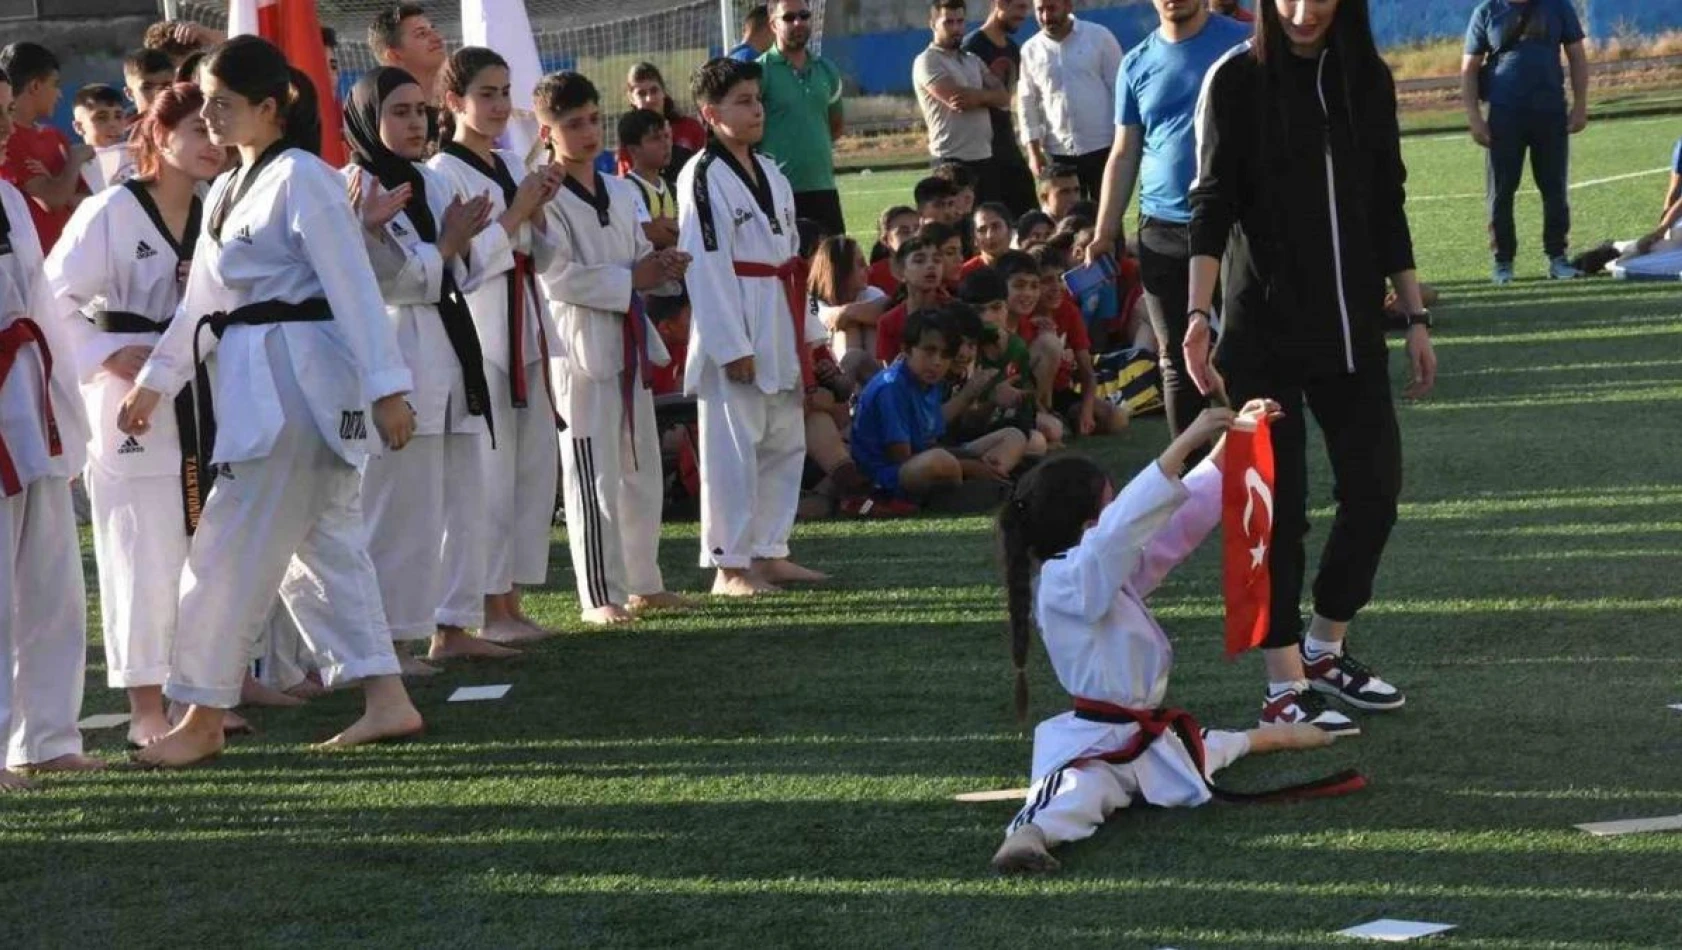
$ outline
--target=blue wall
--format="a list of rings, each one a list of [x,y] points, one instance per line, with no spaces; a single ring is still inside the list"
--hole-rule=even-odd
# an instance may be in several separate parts
[[[931,41],[927,26],[862,34],[847,35],[844,22],[838,25],[832,15],[829,34],[824,37],[824,54],[856,81],[863,95],[910,93],[911,62]],[[1388,47],[1463,35],[1471,15],[1481,0],[1369,0],[1374,31],[1380,45]],[[1647,34],[1682,28],[1682,0],[1575,0],[1585,12],[1584,25],[1591,37],[1604,40],[1625,31]],[[1151,0],[1126,0],[1098,9],[1079,9],[1078,17],[1108,26],[1125,48],[1130,48],[1157,25]],[[1022,42],[1038,29],[1031,17],[1017,37]],[[1258,0],[1244,0],[1251,9]],[[900,22],[917,18],[907,13]],[[921,11],[924,5],[912,4],[913,9]],[[972,11],[982,5],[972,1]]]

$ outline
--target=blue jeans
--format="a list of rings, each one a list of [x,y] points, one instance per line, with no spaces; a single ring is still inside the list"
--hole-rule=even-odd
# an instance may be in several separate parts
[[[1499,262],[1511,264],[1518,248],[1513,215],[1514,196],[1521,182],[1525,157],[1529,152],[1532,176],[1542,197],[1544,210],[1543,249],[1549,258],[1562,256],[1567,252],[1570,226],[1570,210],[1568,197],[1569,139],[1566,116],[1563,112],[1506,108],[1492,105],[1488,114],[1491,142],[1486,161],[1488,206],[1494,257]]]

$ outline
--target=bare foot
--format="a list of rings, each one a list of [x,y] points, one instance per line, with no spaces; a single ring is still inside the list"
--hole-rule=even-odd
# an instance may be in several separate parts
[[[991,864],[993,870],[1001,874],[1045,873],[1060,870],[1060,864],[1050,853],[1043,833],[1038,826],[1028,824],[1009,836],[992,859]]]
[[[240,704],[247,705],[278,707],[296,707],[305,704],[303,699],[274,688],[247,674],[241,688]]]
[[[400,668],[400,674],[405,677],[427,677],[436,675],[441,672],[440,668],[431,665],[405,652],[398,652],[398,657]]]
[[[77,753],[71,753],[37,763],[33,763],[25,767],[32,773],[71,772],[85,772],[98,771],[106,768],[107,763],[100,759]]]
[[[581,619],[588,624],[600,626],[628,624],[635,621],[635,616],[624,607],[610,604],[604,607],[588,609],[582,612]]]
[[[225,740],[222,729],[206,729],[185,725],[178,726],[168,734],[135,753],[132,758],[137,764],[157,768],[184,768],[206,761],[219,755],[224,748]]]
[[[513,615],[515,620],[535,633],[536,638],[546,638],[559,635],[561,631],[543,626],[519,610],[516,610]]]
[[[433,638],[427,659],[435,661],[457,658],[506,658],[520,655],[519,651],[498,645],[482,637],[476,637],[460,629],[441,630]]]
[[[711,593],[717,596],[734,597],[751,597],[759,594],[775,592],[781,589],[750,571],[726,569],[719,569]]]
[[[649,610],[686,610],[695,609],[700,606],[699,602],[691,598],[672,592],[663,591],[646,595],[632,595],[629,599],[627,606],[632,613],[638,613]]]
[[[12,770],[0,768],[0,794],[33,791],[37,786],[26,777]]]
[[[776,584],[791,583],[822,583],[829,579],[829,575],[803,567],[785,558],[755,560],[753,570],[763,580]]]
[[[316,748],[342,748],[379,742],[410,738],[424,733],[424,721],[416,709],[410,704],[405,703],[399,707],[390,709],[370,710],[343,732],[320,744]]]
[[[477,639],[494,643],[505,644],[529,642],[545,638],[551,635],[546,631],[525,623],[514,617],[495,620],[488,620],[479,632]]]
[[[1249,740],[1251,754],[1262,754],[1281,750],[1318,748],[1331,745],[1335,740],[1336,736],[1309,723],[1296,723],[1269,726],[1247,730],[1246,734]]]
[[[128,742],[137,747],[143,747],[167,734],[172,728],[169,718],[160,711],[154,714],[131,718],[128,734]]]
[[[325,695],[329,690],[312,673],[297,684],[288,688],[284,692],[301,700],[308,700]]]
[[[240,734],[245,735],[255,734],[255,730],[248,720],[231,709],[223,711],[221,728],[224,735]],[[167,717],[173,728],[179,728],[190,707],[185,704],[172,701],[168,706]]]

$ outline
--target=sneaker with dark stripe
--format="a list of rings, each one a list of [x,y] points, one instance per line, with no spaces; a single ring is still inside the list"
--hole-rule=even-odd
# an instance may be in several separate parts
[[[1327,708],[1325,699],[1313,692],[1301,689],[1291,689],[1278,694],[1269,694],[1265,700],[1259,724],[1263,727],[1303,723],[1311,724],[1335,736],[1350,736],[1359,735],[1361,731],[1359,725],[1345,715]]]
[[[1405,695],[1395,687],[1378,677],[1370,668],[1353,658],[1346,649],[1341,653],[1312,654],[1305,650],[1303,660],[1310,687],[1317,692],[1332,696],[1355,708],[1370,711],[1387,711],[1400,708],[1406,704]]]

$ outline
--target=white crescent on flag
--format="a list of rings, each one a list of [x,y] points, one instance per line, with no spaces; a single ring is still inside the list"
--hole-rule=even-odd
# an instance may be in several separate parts
[[[1250,551],[1252,558],[1252,569],[1260,569],[1267,550],[1267,537],[1270,533],[1273,522],[1273,507],[1274,501],[1272,491],[1256,467],[1248,467],[1243,478],[1246,491],[1246,503],[1243,518],[1247,538],[1251,536],[1250,531],[1256,500],[1259,496],[1265,509],[1266,525],[1257,537],[1257,545]]]

